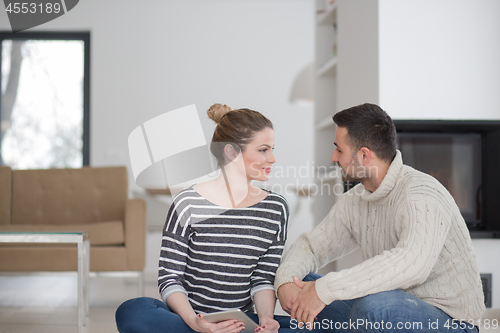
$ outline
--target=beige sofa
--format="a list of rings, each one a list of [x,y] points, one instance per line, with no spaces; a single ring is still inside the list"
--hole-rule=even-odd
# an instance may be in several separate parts
[[[145,202],[140,199],[128,199],[127,171],[125,167],[84,167],[80,169],[12,170],[8,167],[0,167],[0,232],[17,232],[88,231],[90,243],[90,272],[134,271],[138,272],[144,270],[145,258]],[[0,272],[77,271],[77,248],[70,245],[0,244]]]

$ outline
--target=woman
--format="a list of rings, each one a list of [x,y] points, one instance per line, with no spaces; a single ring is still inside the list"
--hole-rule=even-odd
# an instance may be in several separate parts
[[[209,323],[202,314],[240,308],[259,324],[255,332],[276,333],[282,324],[281,332],[289,331],[290,317],[274,316],[275,303],[274,276],[280,261],[285,241],[288,216],[288,206],[286,200],[280,195],[255,187],[250,181],[268,181],[272,164],[276,161],[273,153],[274,145],[274,134],[272,122],[258,112],[248,109],[232,110],[225,105],[215,104],[207,112],[210,118],[217,123],[210,148],[220,167],[221,173],[216,179],[192,186],[182,191],[175,197],[166,219],[159,262],[159,287],[163,302],[148,298],[141,298],[127,301],[118,308],[116,315],[118,330],[123,333],[136,332],[207,332],[236,333],[243,329],[242,323],[232,319],[219,323]]]

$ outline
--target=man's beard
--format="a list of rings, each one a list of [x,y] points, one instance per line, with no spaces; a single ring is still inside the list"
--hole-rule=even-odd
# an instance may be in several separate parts
[[[351,164],[348,165],[347,168],[342,167],[338,161],[337,164],[341,171],[342,179],[345,182],[361,182],[367,179],[368,178],[366,174],[365,173],[365,169],[360,167],[361,166],[357,158],[357,156],[352,156],[352,159]]]

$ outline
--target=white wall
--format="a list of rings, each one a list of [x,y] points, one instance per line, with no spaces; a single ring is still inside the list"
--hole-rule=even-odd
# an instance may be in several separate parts
[[[274,122],[276,137],[276,166],[300,168],[312,160],[313,124],[312,107],[300,107],[289,103],[289,94],[296,75],[314,59],[314,3],[309,0],[146,0],[142,1],[122,0],[84,0],[66,15],[29,31],[91,31],[91,154],[90,158],[92,166],[117,165],[130,165],[127,144],[129,133],[145,121],[164,113],[186,105],[196,104],[207,140],[212,138],[214,124],[204,113],[212,103],[221,102],[235,108],[245,107],[261,111]],[[296,235],[310,226],[311,214],[303,208],[298,219],[290,221],[291,234]],[[0,30],[11,31],[5,11],[0,9]],[[285,185],[297,181],[292,175],[278,179],[271,179],[270,183]],[[298,180],[302,184],[310,183],[313,177],[312,172]],[[297,198],[289,197],[291,203],[297,203]],[[133,183],[131,171],[129,167],[129,180]]]
[[[500,244],[499,240],[487,239],[473,239],[473,245],[477,260],[480,273],[492,273],[492,308],[500,309],[500,267],[498,258],[500,254]]]
[[[477,0],[472,2],[463,0],[423,0],[419,1],[399,0],[379,0],[379,71],[380,105],[395,119],[475,119],[500,120],[500,27],[500,0]],[[473,244],[479,267],[480,273],[492,273],[493,308],[500,308],[500,267],[498,263],[498,257],[500,253],[500,239],[474,239]]]
[[[127,137],[132,130],[145,121],[163,113],[185,105],[196,103],[209,141],[213,126],[203,113],[213,102],[222,102],[234,107],[249,107],[263,112],[274,122],[276,134],[276,156],[280,165],[300,167],[312,160],[313,119],[311,109],[295,107],[288,102],[288,95],[295,75],[313,59],[313,2],[308,0],[171,0],[157,1],[105,0],[84,0],[66,15],[31,30],[87,30],[91,32],[91,165],[128,165]],[[500,3],[496,0],[478,0],[473,2],[462,0],[379,0],[379,103],[396,119],[500,119],[500,45],[497,41],[500,34],[500,21],[496,17],[500,10]],[[495,240],[473,240],[481,272],[493,272],[494,307],[500,307],[500,275],[493,254],[500,254],[500,243]],[[10,30],[5,11],[0,10],[0,30]],[[302,207],[300,216],[307,219],[309,207],[307,202]],[[283,184],[296,181],[290,177],[273,181]],[[312,180],[307,177],[300,182],[306,183]]]
[[[338,7],[338,24],[339,28],[338,37],[339,48],[338,49],[338,77],[337,106],[339,111],[347,108],[367,102],[379,104],[379,88],[378,84],[379,76],[379,70],[378,66],[379,60],[379,45],[378,41],[379,35],[379,19],[377,14],[378,8],[378,1],[370,0],[362,0],[348,1],[339,1]]]
[[[190,104],[196,103],[208,141],[211,137],[214,125],[207,117],[205,111],[212,103],[221,102],[234,108],[247,107],[261,111],[274,122],[276,133],[276,155],[280,164],[300,166],[312,158],[312,110],[294,106],[287,101],[293,80],[302,68],[313,60],[313,3],[307,0],[209,0],[132,1],[128,0],[85,0],[64,16],[33,29],[46,31],[61,30],[75,31],[84,30],[91,32],[91,165],[129,164],[127,142],[128,134],[143,122],[163,113]],[[0,11],[0,30],[10,30],[5,11]]]
[[[394,119],[500,119],[500,21],[497,17],[500,13],[500,0],[477,0],[473,1],[461,0],[422,0],[418,1],[404,0],[379,0],[379,14],[380,104]]]

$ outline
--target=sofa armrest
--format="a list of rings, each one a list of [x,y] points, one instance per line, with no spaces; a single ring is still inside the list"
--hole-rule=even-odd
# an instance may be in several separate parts
[[[136,199],[128,199],[126,204],[125,217],[125,223],[124,227],[125,231],[125,246],[127,254],[127,269],[131,271],[143,271],[145,264],[145,254],[146,220],[146,208],[144,200],[135,198]]]

